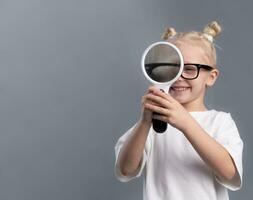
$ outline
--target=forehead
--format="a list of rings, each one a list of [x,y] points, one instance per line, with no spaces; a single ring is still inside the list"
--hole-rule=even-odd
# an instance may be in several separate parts
[[[200,42],[195,41],[194,43],[192,42],[186,41],[176,41],[175,44],[179,49],[181,52],[183,56],[185,64],[187,62],[203,64],[210,64],[210,61],[207,54],[204,49]]]

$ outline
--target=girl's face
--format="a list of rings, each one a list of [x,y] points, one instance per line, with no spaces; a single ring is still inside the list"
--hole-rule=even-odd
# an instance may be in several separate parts
[[[212,86],[218,76],[219,72],[217,69],[211,70],[213,71],[208,71],[204,69],[200,69],[199,74],[197,78],[192,80],[187,80],[181,77],[171,86],[169,93],[174,98],[179,102],[188,110],[206,110],[204,103],[204,98],[206,86]],[[175,45],[179,48],[183,56],[185,64],[186,63],[204,64],[207,65],[212,66],[208,58],[205,54],[204,49],[199,46],[189,43],[182,41],[178,41]]]

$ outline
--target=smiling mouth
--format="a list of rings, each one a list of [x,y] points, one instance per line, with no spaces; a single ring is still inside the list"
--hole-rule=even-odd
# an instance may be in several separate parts
[[[171,90],[176,91],[181,91],[179,92],[184,91],[185,91],[191,88],[189,87],[171,87]]]

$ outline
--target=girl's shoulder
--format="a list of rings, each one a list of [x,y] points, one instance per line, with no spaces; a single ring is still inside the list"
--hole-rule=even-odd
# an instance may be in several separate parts
[[[227,119],[228,120],[232,120],[232,117],[230,112],[223,111],[219,111],[214,109],[210,112],[210,115],[212,115],[221,119],[222,120],[223,118],[223,120]]]
[[[217,117],[215,116],[223,117],[227,117],[232,115],[228,112],[223,111],[219,111],[215,109],[209,109],[211,110],[203,111],[193,111],[189,112],[191,115],[196,116],[214,116]]]
[[[230,112],[223,111],[219,111],[215,109],[210,109],[212,110],[202,111],[197,111],[189,112],[193,117],[199,121],[203,122],[201,123],[206,123],[210,122],[210,123],[219,125],[223,123],[231,122],[235,122],[234,121],[232,117]]]

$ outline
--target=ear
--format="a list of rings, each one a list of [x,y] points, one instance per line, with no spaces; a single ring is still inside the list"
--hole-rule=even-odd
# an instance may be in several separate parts
[[[210,71],[206,84],[207,87],[213,86],[215,82],[219,75],[219,70],[217,69],[212,69],[214,70]]]

